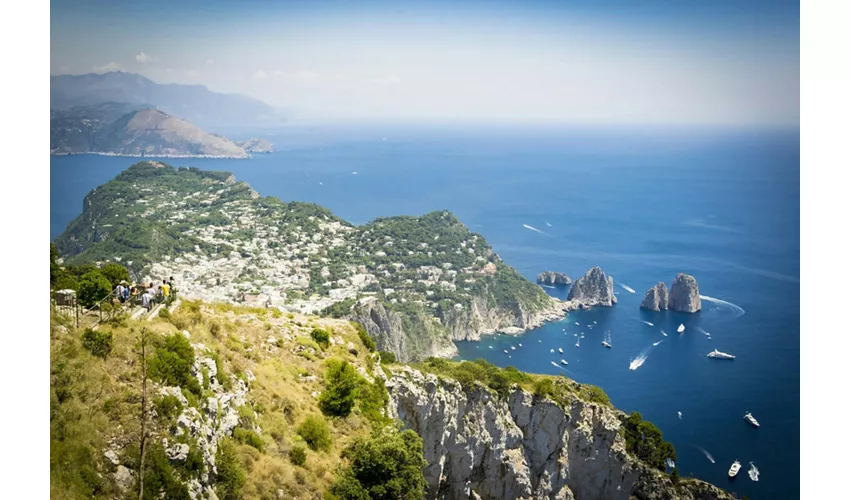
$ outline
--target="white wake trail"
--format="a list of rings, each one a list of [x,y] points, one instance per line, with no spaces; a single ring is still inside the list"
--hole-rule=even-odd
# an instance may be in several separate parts
[[[649,326],[654,326],[654,323],[644,320],[638,320],[645,324]]]
[[[701,447],[697,446],[696,446],[706,457],[707,459],[711,461],[711,463],[715,463],[715,459],[713,457],[708,451]]]
[[[699,295],[700,299],[713,303],[717,305],[721,308],[727,309],[735,313],[735,317],[739,317],[745,314],[746,312],[743,308],[733,303],[720,299],[704,295]]]
[[[629,369],[633,371],[641,367],[645,362],[654,348],[659,342],[651,345],[646,348],[639,353],[637,357],[630,361]]]
[[[523,227],[530,230],[537,232],[541,234],[547,235],[549,234],[545,232],[532,226],[525,224],[523,224]]]
[[[630,293],[631,293],[633,294],[637,292],[632,288],[622,283],[618,283],[619,286]]]

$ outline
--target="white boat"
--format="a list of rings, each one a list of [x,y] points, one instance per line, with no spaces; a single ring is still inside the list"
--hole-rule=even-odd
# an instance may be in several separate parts
[[[491,349],[493,349],[493,346],[487,346]]]
[[[753,462],[750,462],[751,467],[748,472],[750,479],[756,482],[758,481],[759,477],[759,471],[757,467],[755,466]]]
[[[663,336],[667,336],[667,334],[662,328],[661,332]]]
[[[558,348],[558,352],[560,353],[564,353],[563,352],[562,348]]]
[[[578,347],[576,348],[580,347],[580,340],[577,340],[575,347]]]
[[[602,345],[607,348],[611,348],[611,339],[610,332],[609,330],[606,334],[605,338],[602,342]]]
[[[554,353],[556,351],[554,349],[550,349],[550,353]]]
[[[556,367],[560,367],[557,362],[551,361],[550,364]]]
[[[609,342],[607,341],[602,341],[602,345],[608,348],[611,348],[611,346]]]
[[[685,329],[685,328],[684,324],[680,324],[677,330],[678,333],[682,333]]]
[[[672,459],[668,458],[665,460],[667,467],[668,467],[672,469],[675,468],[675,463]]]
[[[740,462],[736,459],[730,468],[728,472],[729,477],[731,478],[735,477],[738,473],[741,467],[741,466]]]
[[[582,339],[586,336],[582,335],[578,338]]]
[[[580,326],[580,323],[579,322],[575,322],[575,326],[576,325]]]
[[[504,350],[504,353],[507,354],[509,353],[508,350]]]
[[[679,411],[677,413],[678,415],[678,417],[681,421],[682,417],[682,413],[683,412]]]
[[[750,412],[746,412],[743,418],[753,425],[757,427],[761,426],[760,425],[756,419],[754,418]]]
[[[564,365],[568,365],[568,362],[566,360],[562,359],[561,358],[560,363]]]
[[[597,321],[593,321],[594,324],[597,324]]]
[[[712,352],[708,353],[708,357],[716,359],[726,359],[731,360],[735,359],[735,356],[727,353],[722,352],[716,349],[715,348]]]
[[[515,350],[517,349],[513,346],[511,346],[511,350]]]

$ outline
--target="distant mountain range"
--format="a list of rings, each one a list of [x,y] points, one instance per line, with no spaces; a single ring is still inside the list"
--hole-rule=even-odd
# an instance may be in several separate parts
[[[250,157],[251,152],[270,152],[273,145],[261,139],[251,139],[238,144],[218,135],[208,133],[185,120],[170,115],[160,110],[149,108],[138,109],[137,105],[125,103],[105,103],[87,106],[78,106],[65,110],[51,110],[51,154],[93,153],[138,156],[148,156],[195,157],[200,156],[242,158]]]
[[[209,130],[213,130],[219,127],[247,127],[282,123],[284,118],[281,112],[258,100],[243,95],[215,93],[201,85],[159,84],[137,74],[121,72],[110,72],[103,74],[65,75],[51,76],[51,110],[67,110],[74,107],[123,103],[137,107],[154,107],[168,114],[190,122]]]

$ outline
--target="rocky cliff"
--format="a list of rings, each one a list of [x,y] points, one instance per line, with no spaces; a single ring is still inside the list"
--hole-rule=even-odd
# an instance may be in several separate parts
[[[579,307],[586,308],[597,306],[611,306],[617,303],[617,299],[613,291],[613,278],[606,275],[600,267],[593,267],[582,277],[577,280],[573,284],[568,296],[568,301],[574,301],[579,304]]]
[[[387,382],[390,398],[390,414],[421,436],[424,442],[424,456],[429,465],[425,471],[429,499],[630,499],[731,499],[727,493],[706,483],[691,480],[681,481],[676,488],[666,476],[628,454],[621,433],[621,413],[604,405],[584,401],[576,397],[563,406],[547,398],[539,398],[516,387],[504,398],[480,386],[465,392],[457,382],[417,371],[408,367],[400,367]]]
[[[669,301],[669,308],[675,311],[691,313],[700,311],[701,307],[701,302],[698,285],[696,279],[692,276],[680,272],[676,277],[670,290]]]
[[[539,284],[550,286],[564,286],[569,285],[571,281],[570,277],[563,273],[551,271],[544,271],[538,275],[537,280]]]
[[[659,282],[647,291],[645,297],[640,306],[641,309],[645,309],[653,311],[657,311],[666,310],[668,307],[668,291],[666,286],[663,282]]]
[[[245,141],[237,142],[235,143],[244,149],[249,153],[271,153],[274,151],[273,144],[264,139],[252,138]]]

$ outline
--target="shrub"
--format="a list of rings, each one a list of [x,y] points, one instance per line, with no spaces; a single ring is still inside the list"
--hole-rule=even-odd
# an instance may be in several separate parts
[[[112,290],[110,283],[98,270],[92,270],[83,275],[79,280],[78,297],[80,304],[84,307],[89,308],[96,304],[110,294]]]
[[[373,339],[369,335],[367,331],[363,327],[363,326],[357,323],[354,323],[356,329],[359,337],[361,341],[368,351],[373,352],[376,350],[376,345]]]
[[[642,420],[641,413],[633,412],[623,419],[623,427],[625,431],[625,437],[627,450],[652,467],[662,471],[666,470],[666,459],[676,460],[676,453],[672,444],[664,440],[661,432],[655,425],[650,422]]]
[[[292,464],[299,466],[303,466],[306,462],[306,451],[304,447],[299,445],[296,445],[291,448],[289,452],[289,457]]]
[[[397,429],[390,427],[375,432],[369,439],[358,438],[343,451],[342,455],[347,461],[347,465],[339,472],[329,491],[341,500],[388,500],[395,499],[416,500],[424,498],[426,485],[423,469],[427,464],[422,454],[423,445],[420,437],[410,430],[401,432]]]
[[[264,448],[264,443],[262,439],[255,431],[238,427],[234,429],[233,434],[234,439],[239,442],[253,447],[259,451],[262,452]]]
[[[380,380],[376,380],[373,384],[362,378],[361,377],[361,386],[359,392],[361,413],[368,419],[377,423],[386,423],[387,419],[384,415],[383,411],[389,402],[389,395],[385,385]]]
[[[182,404],[176,396],[171,395],[167,395],[155,401],[155,407],[158,415],[163,419],[167,420],[178,416],[182,410]]]
[[[331,436],[327,424],[323,418],[314,416],[310,416],[297,428],[297,432],[311,449],[315,451],[329,451],[331,444]]]
[[[536,397],[543,398],[547,397],[553,394],[554,389],[554,385],[551,379],[540,379],[535,382],[534,387],[534,394]]]
[[[161,444],[154,442],[146,452],[144,482],[144,499],[151,500],[162,498],[181,500],[186,500],[190,498],[187,486],[177,477],[167,457]]]
[[[113,262],[109,262],[103,266],[100,271],[103,276],[106,277],[112,286],[117,285],[121,280],[130,281],[130,275],[128,269],[121,265]]]
[[[105,359],[111,351],[113,347],[113,336],[111,332],[101,331],[97,331],[87,328],[82,335],[82,340],[83,346],[95,356]]]
[[[322,329],[314,328],[310,335],[312,339],[324,349],[328,348],[330,344],[330,336],[328,332]]]
[[[159,312],[158,316],[163,319],[167,320],[171,320],[172,316],[169,310],[165,307],[163,307]]]
[[[196,378],[192,376],[192,367],[195,358],[193,349],[188,340],[180,334],[173,334],[164,338],[156,349],[155,355],[149,360],[149,371],[151,377],[167,385],[183,387],[200,396],[201,388]]]
[[[220,334],[222,329],[221,324],[217,321],[211,321],[209,324],[209,329],[212,336],[217,338]]]
[[[397,362],[397,358],[395,354],[391,352],[385,351],[379,351],[379,355],[381,363],[390,364]]]
[[[585,384],[580,387],[579,396],[587,401],[599,403],[610,406],[610,400],[607,394],[599,387],[594,385]]]
[[[236,447],[231,440],[227,438],[219,442],[216,458],[217,477],[215,487],[215,491],[218,497],[223,500],[228,500],[241,498],[241,491],[245,483],[246,477],[246,472],[237,453]]]
[[[329,360],[325,375],[325,389],[319,397],[319,406],[324,414],[332,416],[345,417],[349,415],[356,401],[360,377],[353,366],[346,361],[340,360]]]

